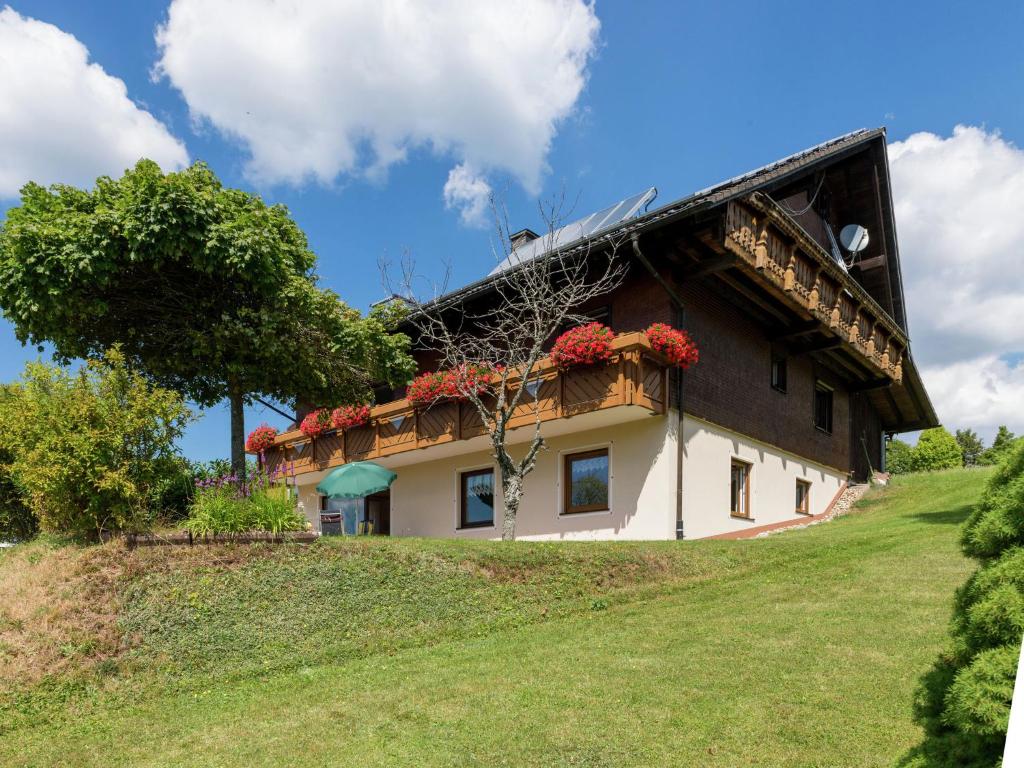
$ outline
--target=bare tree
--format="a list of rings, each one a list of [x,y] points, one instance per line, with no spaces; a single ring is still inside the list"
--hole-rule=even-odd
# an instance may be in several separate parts
[[[439,369],[491,373],[488,387],[479,387],[477,376],[454,376],[459,395],[476,409],[486,429],[500,476],[504,506],[502,539],[513,540],[526,477],[535,467],[539,452],[545,448],[537,386],[537,365],[545,356],[546,343],[564,326],[589,321],[578,309],[592,299],[609,293],[621,284],[628,266],[617,255],[624,237],[607,235],[565,248],[565,236],[558,237],[564,198],[539,206],[548,232],[528,245],[511,242],[506,209],[492,198],[491,203],[498,243],[494,250],[501,267],[487,284],[488,295],[479,300],[480,310],[466,309],[464,297],[443,298],[446,283],[427,300],[417,299],[414,287],[416,277],[413,263],[408,259],[403,261],[402,284],[396,293],[410,304],[410,320],[418,332],[417,347],[435,352]],[[515,456],[509,449],[510,422],[515,414],[519,418],[528,403],[533,413],[532,434]]]

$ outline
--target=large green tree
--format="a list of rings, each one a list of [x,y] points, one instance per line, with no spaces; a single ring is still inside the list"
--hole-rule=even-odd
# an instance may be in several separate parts
[[[232,465],[239,474],[244,472],[244,404],[257,397],[330,404],[366,398],[371,380],[399,383],[413,370],[406,337],[389,333],[388,309],[365,317],[317,284],[316,261],[304,235],[283,206],[265,204],[258,196],[223,186],[207,166],[199,162],[179,172],[164,174],[153,161],[143,160],[117,180],[102,176],[91,191],[58,184],[47,189],[31,182],[22,189],[21,205],[10,210],[0,232],[0,305],[23,343],[51,342],[59,359],[94,357],[118,343],[128,361],[156,381],[207,407],[225,399],[230,403]]]
[[[1018,439],[1005,425],[1000,425],[991,446],[980,454],[978,463],[984,465],[993,465],[1001,463],[1012,451]]]
[[[957,429],[955,435],[955,439],[960,447],[964,466],[974,466],[978,464],[979,458],[984,450],[984,446],[978,434],[973,429]]]

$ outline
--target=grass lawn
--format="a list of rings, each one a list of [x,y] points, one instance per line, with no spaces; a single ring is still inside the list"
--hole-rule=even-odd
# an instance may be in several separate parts
[[[139,569],[118,581],[118,622],[132,646],[87,670],[10,689],[0,701],[7,731],[0,731],[0,765],[180,766],[525,766],[892,766],[922,735],[911,716],[915,686],[943,644],[954,590],[972,568],[957,550],[957,528],[979,496],[987,471],[956,471],[900,478],[888,489],[872,493],[847,517],[803,530],[741,542],[549,544],[397,540],[324,542],[311,548],[256,555],[229,566]]]

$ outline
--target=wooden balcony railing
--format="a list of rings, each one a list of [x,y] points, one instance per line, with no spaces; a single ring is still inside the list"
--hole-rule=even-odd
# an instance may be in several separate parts
[[[328,433],[312,440],[297,430],[280,434],[264,456],[269,469],[284,466],[298,474],[316,471],[355,461],[378,459],[395,454],[471,438],[487,434],[478,412],[471,403],[445,402],[419,409],[403,399],[372,407],[369,425],[364,427]],[[535,398],[525,393],[509,424],[510,429],[534,424],[538,414],[543,422],[620,406],[638,406],[656,414],[666,412],[668,390],[666,360],[652,349],[644,334],[637,332],[618,336],[613,343],[613,356],[607,364],[561,371],[546,357],[538,363],[529,381],[539,383]],[[510,376],[508,385],[514,391],[522,382]]]
[[[902,381],[902,357],[909,343],[905,334],[871,296],[832,259],[819,244],[793,223],[773,201],[758,192],[746,199],[728,203],[723,247],[739,257],[748,270],[767,279],[780,295],[802,313],[818,319],[825,328],[845,341],[873,369],[896,382]]]

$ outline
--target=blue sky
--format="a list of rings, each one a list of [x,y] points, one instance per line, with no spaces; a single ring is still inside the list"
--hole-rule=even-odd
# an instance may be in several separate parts
[[[171,35],[175,59],[160,77],[153,72],[162,55],[154,31],[168,19],[168,2],[13,2],[10,6],[19,16],[52,25],[87,47],[90,61],[125,85],[127,97],[183,146],[188,158],[206,160],[226,184],[254,190],[289,207],[319,256],[322,282],[362,309],[383,295],[377,260],[412,252],[423,271],[440,273],[442,260],[451,259],[456,284],[470,281],[488,272],[493,262],[488,229],[463,220],[459,208],[446,206],[444,189],[452,167],[469,163],[480,181],[503,191],[515,226],[539,227],[535,201],[566,186],[582,214],[654,185],[662,203],[852,129],[885,125],[907,161],[903,187],[938,207],[965,208],[957,200],[977,199],[978,185],[994,179],[1011,193],[1021,188],[1024,62],[1018,37],[1024,25],[1024,7],[1017,3],[849,3],[597,3],[597,37],[583,39],[582,89],[550,92],[562,101],[548,135],[529,145],[534,125],[509,106],[508,130],[528,136],[519,146],[492,142],[504,118],[499,105],[481,119],[482,130],[447,127],[452,143],[397,140],[406,156],[375,172],[366,142],[355,145],[365,160],[335,175],[323,153],[315,160],[330,178],[284,179],[251,163],[252,140],[229,135],[212,104],[230,100],[239,83],[200,58],[204,49],[185,19]],[[1017,330],[986,330],[984,342],[941,333],[942,322],[915,308],[942,300],[928,275],[934,228],[923,218],[902,247],[909,288],[920,285],[921,296],[908,290],[915,350],[943,419],[951,426],[974,426],[989,434],[1015,410],[1013,400],[1024,388],[1024,339]],[[183,441],[185,454],[201,460],[228,453],[227,409],[211,408]],[[6,163],[46,176],[62,172],[30,157],[53,149],[23,132],[5,146],[2,111],[16,106],[0,101],[0,180]],[[280,24],[257,29],[249,15],[212,0],[205,7],[224,6],[217,21],[229,36],[274,49],[274,34],[292,34]],[[353,109],[347,81],[355,76],[327,56],[324,67],[338,66],[316,82],[326,109]],[[410,99],[409,105],[448,100],[466,110],[464,124],[475,124],[473,97],[456,74],[430,84],[429,102]],[[9,325],[0,320],[0,379],[12,379],[36,352],[19,346]],[[970,306],[986,289],[985,274],[967,269],[950,253],[945,272],[973,288],[962,296],[966,323]],[[923,167],[951,163],[958,157],[968,169],[949,181],[949,193],[933,201]],[[472,37],[472,22],[446,23],[430,45],[439,53]],[[515,57],[494,63],[495,79],[520,66],[527,83],[546,81],[545,69]],[[409,121],[400,104],[380,106],[375,125],[386,134]],[[286,117],[304,131],[321,116],[301,108]],[[270,107],[255,82],[250,101],[257,122]],[[980,368],[989,372],[965,393],[959,372]],[[997,263],[1008,256],[1000,244],[974,260],[975,264]],[[271,58],[252,68],[252,78],[266,78],[279,67]],[[1010,307],[1024,306],[1020,282],[1005,287]],[[25,68],[0,49],[0,75]],[[353,4],[351,20],[375,13],[376,4]],[[256,408],[249,415],[250,425],[281,420]],[[521,25],[560,23],[556,18],[526,16]],[[385,65],[408,53],[384,49],[378,52]],[[0,185],[0,212],[17,203]],[[520,151],[541,161],[500,161]],[[972,406],[979,392],[992,401],[985,409]],[[304,30],[343,21],[307,20]],[[973,126],[970,133],[953,134],[956,125]],[[181,12],[199,7],[183,0]],[[431,55],[414,66],[430,67]]]

